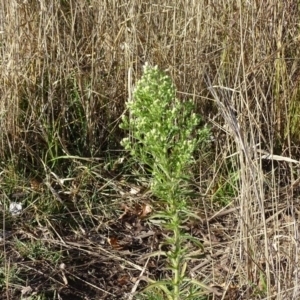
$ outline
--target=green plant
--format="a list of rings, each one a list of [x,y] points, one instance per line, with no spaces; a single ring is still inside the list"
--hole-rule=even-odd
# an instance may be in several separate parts
[[[46,245],[44,245],[41,241],[29,242],[22,242],[18,240],[15,240],[15,244],[16,248],[19,252],[19,254],[23,257],[27,257],[32,260],[38,260],[42,259],[47,260],[54,262],[57,262],[61,257],[61,253],[58,251],[52,251],[48,249]]]
[[[19,280],[18,274],[19,270],[13,265],[12,265],[10,261],[5,259],[5,257],[1,253],[0,260],[1,265],[0,272],[0,288],[1,290],[13,283],[15,283],[19,282],[20,278]]]
[[[222,176],[220,176],[217,189],[214,194],[212,198],[215,203],[216,201],[219,205],[223,206],[226,206],[230,204],[234,198],[237,192],[238,188],[238,182],[239,178],[237,172],[234,172],[227,174],[227,178]]]
[[[165,229],[170,230],[173,234],[165,238],[164,245],[168,249],[151,255],[162,255],[166,257],[169,265],[167,269],[172,272],[172,278],[156,282],[152,282],[147,289],[155,288],[159,289],[167,295],[168,299],[188,299],[190,284],[199,284],[187,278],[186,273],[187,262],[190,258],[187,242],[191,242],[202,249],[202,245],[190,235],[182,231],[183,222],[192,214],[189,208],[189,197],[190,191],[188,183],[192,175],[189,171],[189,167],[193,164],[193,152],[208,141],[209,129],[205,127],[197,130],[201,118],[193,112],[193,104],[189,102],[182,102],[176,98],[176,91],[171,79],[157,68],[146,65],[142,77],[138,82],[133,95],[133,100],[128,101],[129,117],[124,116],[121,128],[128,130],[131,135],[127,138],[123,139],[122,143],[126,150],[129,150],[134,159],[147,166],[152,175],[151,182],[151,189],[154,195],[160,199],[163,209],[153,217],[161,220]]]

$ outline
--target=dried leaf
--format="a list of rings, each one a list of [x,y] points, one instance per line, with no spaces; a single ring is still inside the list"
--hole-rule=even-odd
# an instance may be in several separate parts
[[[30,179],[30,186],[33,191],[40,191],[41,189],[41,182],[40,182],[36,179],[32,179],[34,178]]]
[[[123,248],[119,243],[117,238],[116,237],[112,237],[107,239],[109,244],[111,245],[113,249],[118,250],[122,250]]]
[[[142,218],[146,217],[146,216],[152,212],[152,207],[148,204],[143,204],[141,211],[139,214],[139,217]]]
[[[124,219],[124,217],[128,215],[130,212],[131,214],[131,210],[126,204],[122,204],[121,208],[124,209],[124,213],[119,216],[118,220],[120,220]]]
[[[132,277],[131,280],[132,283],[136,283],[137,281],[138,280],[141,278],[137,277]]]
[[[27,287],[23,287],[21,291],[22,296],[25,296],[31,294],[33,290],[32,290],[31,286],[25,286]]]
[[[129,193],[133,195],[135,195],[139,193],[140,193],[140,189],[136,187],[135,188],[131,188]]]
[[[122,285],[126,285],[130,283],[130,279],[128,275],[125,275],[121,276],[121,277],[117,279],[119,285],[124,286]]]

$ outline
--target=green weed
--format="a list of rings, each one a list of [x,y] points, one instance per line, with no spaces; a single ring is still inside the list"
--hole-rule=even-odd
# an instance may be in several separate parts
[[[191,102],[182,102],[176,98],[176,91],[171,79],[157,68],[146,65],[142,77],[138,82],[133,95],[133,99],[127,102],[127,107],[129,111],[129,117],[124,117],[120,127],[129,131],[129,137],[125,138],[122,142],[126,150],[130,151],[133,158],[140,163],[146,165],[152,175],[151,182],[151,190],[161,203],[164,208],[152,217],[161,220],[164,228],[170,230],[173,234],[165,238],[164,244],[168,250],[160,251],[150,256],[166,256],[168,263],[167,269],[171,271],[173,277],[151,283],[145,290],[157,289],[161,291],[170,299],[182,299],[183,294],[188,300],[187,291],[191,285],[197,285],[196,281],[189,284],[186,272],[189,250],[186,245],[189,241],[195,244],[201,249],[203,245],[190,235],[182,231],[183,222],[190,216],[189,199],[188,195],[190,191],[188,183],[192,175],[189,170],[194,161],[193,156],[194,151],[200,147],[202,143],[208,139],[209,132],[207,128],[196,129],[200,122],[200,117],[193,112],[193,106]]]

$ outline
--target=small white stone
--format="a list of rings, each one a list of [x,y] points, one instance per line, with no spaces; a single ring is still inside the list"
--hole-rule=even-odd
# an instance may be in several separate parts
[[[11,202],[9,208],[10,213],[13,215],[19,215],[22,211],[22,203],[15,202]]]

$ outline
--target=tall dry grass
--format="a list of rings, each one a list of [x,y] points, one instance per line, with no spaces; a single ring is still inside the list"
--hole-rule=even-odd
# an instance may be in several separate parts
[[[0,157],[3,162],[10,161],[32,173],[39,167],[42,160],[48,166],[59,155],[103,156],[104,151],[120,149],[119,142],[123,134],[118,128],[119,118],[124,110],[124,103],[128,96],[128,88],[141,76],[141,67],[146,61],[167,71],[175,82],[181,99],[193,98],[200,113],[213,128],[216,138],[213,160],[208,170],[201,168],[200,178],[210,172],[209,189],[219,184],[220,176],[236,173],[238,177],[234,200],[238,218],[232,221],[238,232],[230,244],[224,245],[224,251],[231,252],[227,273],[223,270],[223,283],[216,268],[212,269],[211,282],[228,285],[233,277],[240,287],[245,286],[246,299],[254,298],[253,290],[257,289],[257,296],[266,299],[296,299],[300,297],[298,260],[299,244],[297,219],[299,203],[289,188],[297,178],[298,166],[293,163],[262,158],[261,150],[284,157],[298,158],[299,133],[299,6],[297,1],[235,1],[191,0],[146,2],[141,0],[119,1],[82,0],[74,1],[5,1],[0,2],[0,42],[1,48],[0,95]]]

